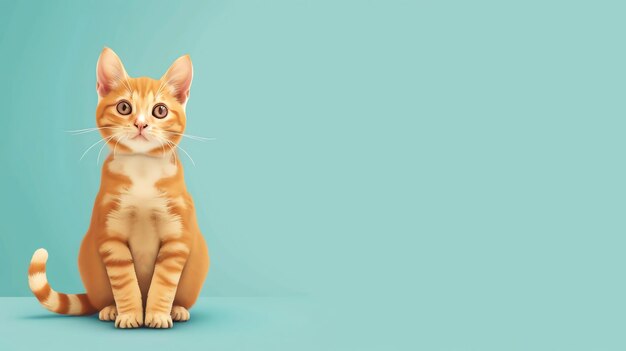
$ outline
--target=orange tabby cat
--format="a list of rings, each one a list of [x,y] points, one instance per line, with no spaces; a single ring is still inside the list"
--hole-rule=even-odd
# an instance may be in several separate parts
[[[79,255],[79,268],[87,294],[62,294],[51,289],[46,277],[47,250],[39,249],[34,253],[29,269],[29,285],[36,297],[47,309],[61,314],[82,315],[99,312],[99,318],[106,321],[115,320],[115,326],[121,328],[134,328],[144,325],[155,328],[171,328],[174,321],[185,321],[190,318],[189,309],[197,299],[209,267],[208,249],[198,227],[193,201],[186,189],[182,167],[175,150],[182,136],[186,121],[185,109],[193,74],[190,56],[183,56],[176,60],[160,80],[145,78],[129,78],[117,54],[105,47],[97,63],[97,89],[99,100],[96,112],[96,124],[106,143],[113,151],[103,164],[101,186],[94,205],[90,226],[83,240]]]

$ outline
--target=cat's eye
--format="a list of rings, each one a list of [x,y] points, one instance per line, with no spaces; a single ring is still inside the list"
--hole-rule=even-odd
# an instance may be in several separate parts
[[[159,104],[155,105],[152,112],[153,116],[160,119],[164,118],[168,115],[168,111],[167,107],[163,104]]]
[[[129,102],[124,100],[118,102],[116,109],[118,110],[116,111],[122,115],[128,115],[132,112],[132,108]]]

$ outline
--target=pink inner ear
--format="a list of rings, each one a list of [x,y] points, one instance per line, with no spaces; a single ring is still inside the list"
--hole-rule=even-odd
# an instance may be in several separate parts
[[[193,69],[191,61],[188,54],[177,59],[168,70],[162,79],[166,81],[170,88],[175,98],[182,104],[186,102],[189,96],[189,92],[193,77]]]
[[[177,100],[182,104],[184,104],[187,100],[189,96],[189,89],[188,89],[184,91],[179,91],[175,89],[174,91],[174,95]]]
[[[97,82],[96,87],[96,89],[99,95],[102,96],[107,95],[110,90],[105,87],[104,85],[99,82]]]
[[[118,68],[111,64],[110,59],[107,63],[107,58],[102,57],[98,64],[97,75],[97,90],[99,95],[103,96],[107,94],[114,89],[117,83],[118,79],[120,75]]]
[[[96,88],[99,95],[103,96],[107,94],[115,88],[121,78],[126,77],[126,72],[119,58],[111,49],[105,48],[100,55],[97,65],[97,84]]]
[[[168,84],[170,87],[173,96],[182,104],[186,102],[189,96],[190,91],[191,79],[191,73],[187,74],[180,74],[183,73],[179,71],[177,72],[172,72],[172,74],[168,76]]]

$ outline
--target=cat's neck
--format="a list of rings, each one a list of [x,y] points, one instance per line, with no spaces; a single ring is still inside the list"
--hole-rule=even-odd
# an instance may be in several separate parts
[[[111,156],[110,162],[108,162],[108,170],[114,173],[122,174],[131,178],[131,180],[141,180],[149,183],[153,183],[159,179],[174,176],[180,169],[180,162],[174,152],[169,152],[164,154],[152,155],[137,153],[118,153]]]
[[[138,153],[111,153],[109,156],[110,163],[113,165],[125,165],[124,168],[149,167],[147,168],[160,167],[172,167],[177,168],[180,164],[180,160],[178,154],[175,150],[168,150],[170,151],[160,152],[156,154]]]
[[[173,150],[168,151],[160,152],[154,154],[146,153],[124,153],[116,152],[118,153],[111,152],[110,155],[111,159],[123,159],[127,160],[134,159],[140,160],[145,159],[151,159],[156,161],[161,160],[170,160],[173,158],[177,158],[178,156],[177,152]]]

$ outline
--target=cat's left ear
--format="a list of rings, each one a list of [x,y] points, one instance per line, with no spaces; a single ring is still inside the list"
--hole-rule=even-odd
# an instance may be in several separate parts
[[[96,72],[97,74],[97,91],[99,96],[103,97],[113,90],[128,77],[123,65],[120,59],[112,49],[105,47],[102,52],[98,60]]]
[[[184,55],[176,60],[170,67],[161,80],[164,81],[169,88],[174,97],[184,106],[188,99],[193,76],[193,69],[191,60],[189,55]]]

